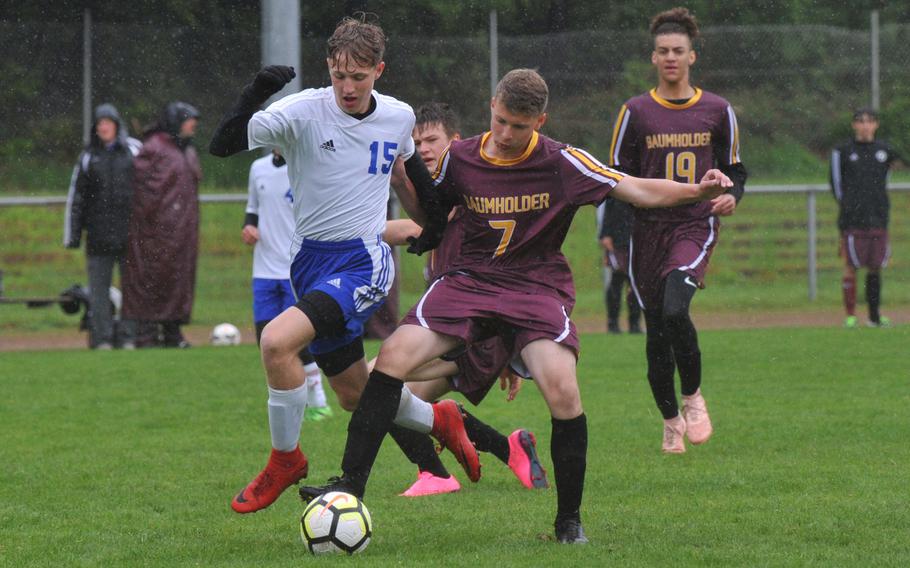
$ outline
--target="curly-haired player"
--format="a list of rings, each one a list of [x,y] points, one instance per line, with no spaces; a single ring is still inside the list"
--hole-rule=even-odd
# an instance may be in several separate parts
[[[734,186],[711,201],[658,209],[636,209],[630,246],[630,283],[644,312],[647,329],[648,380],[656,403],[664,419],[662,450],[669,453],[685,452],[684,435],[694,444],[705,443],[712,434],[712,426],[701,391],[702,365],[697,333],[689,314],[690,303],[697,289],[703,288],[709,257],[717,242],[719,227],[717,216],[732,215],[743,193],[747,173],[740,159],[739,133],[733,108],[724,98],[690,85],[690,67],[697,61],[693,44],[699,35],[696,18],[684,8],[675,8],[655,15],[649,28],[655,45],[650,59],[658,71],[658,86],[622,104],[613,133],[610,164],[633,175],[694,183],[711,168],[717,167],[732,179]],[[674,385],[674,373],[678,368],[684,405],[680,415]]]

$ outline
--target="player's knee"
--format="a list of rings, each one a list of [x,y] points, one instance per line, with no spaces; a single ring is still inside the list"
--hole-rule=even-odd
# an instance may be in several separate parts
[[[554,417],[561,418],[571,415],[576,415],[580,413],[581,405],[581,398],[576,379],[564,379],[550,382],[544,388],[544,395],[551,413]]]
[[[356,409],[360,399],[360,391],[350,388],[341,388],[335,390],[336,396],[339,404],[344,411],[352,412]]]
[[[290,346],[285,339],[270,326],[267,325],[263,330],[260,342],[261,357],[266,366],[274,365],[288,358],[292,358],[297,356],[298,350]]]
[[[689,307],[680,305],[678,306],[672,306],[665,310],[663,316],[665,326],[670,329],[675,329],[688,323],[690,319],[688,308]]]
[[[380,348],[380,352],[373,364],[375,368],[376,362],[381,362],[380,365],[383,371],[391,374],[397,377],[402,378],[407,375],[408,370],[404,370],[404,364],[411,349],[405,340],[403,341],[393,333],[390,337],[385,340]]]

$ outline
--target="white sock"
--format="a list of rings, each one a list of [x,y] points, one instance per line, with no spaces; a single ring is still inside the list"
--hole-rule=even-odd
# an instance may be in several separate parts
[[[319,408],[327,406],[326,396],[322,384],[322,376],[319,368],[316,363],[305,364],[304,368],[306,375],[306,381],[308,401],[308,405],[312,407]]]
[[[431,404],[420,399],[411,393],[407,387],[403,387],[399,407],[394,422],[397,425],[424,433],[429,433],[432,428],[434,420],[434,415],[433,408]]]
[[[277,390],[269,387],[268,410],[270,432],[273,448],[279,451],[286,452],[294,450],[298,446],[304,410],[307,402],[307,388],[305,384],[293,390]]]

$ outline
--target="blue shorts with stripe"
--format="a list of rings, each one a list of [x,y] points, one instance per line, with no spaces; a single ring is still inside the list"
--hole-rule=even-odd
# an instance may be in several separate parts
[[[385,299],[391,286],[395,273],[390,247],[378,236],[373,239],[357,239],[346,241],[317,241],[304,239],[291,265],[291,280],[298,299],[313,291],[320,291],[329,295],[336,301],[343,312],[346,327],[344,336],[318,337],[308,347],[314,355],[332,352],[363,336],[363,325]]]
[[[279,279],[253,278],[252,282],[254,323],[268,321],[275,318],[286,309],[297,302],[289,279]]]

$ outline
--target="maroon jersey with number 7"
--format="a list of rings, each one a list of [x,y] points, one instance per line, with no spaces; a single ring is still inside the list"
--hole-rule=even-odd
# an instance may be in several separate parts
[[[461,245],[448,260],[447,272],[465,271],[489,281],[508,281],[510,288],[523,290],[530,294],[548,294],[572,305],[575,297],[570,267],[560,250],[576,211],[583,205],[600,203],[625,175],[605,166],[587,152],[550,139],[535,132],[524,155],[506,161],[489,156],[483,150],[484,141],[490,136],[489,132],[482,135],[453,142],[440,158],[433,175],[438,189],[464,208],[464,216],[460,219]]]

